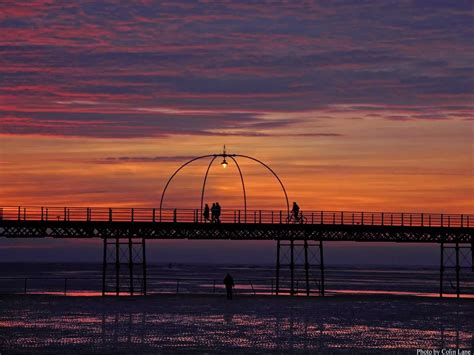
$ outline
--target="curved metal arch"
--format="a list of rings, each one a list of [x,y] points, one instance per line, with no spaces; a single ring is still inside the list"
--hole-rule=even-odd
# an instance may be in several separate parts
[[[246,194],[245,185],[242,172],[238,163],[235,157],[240,157],[248,159],[256,162],[264,166],[267,170],[271,172],[273,176],[277,179],[281,187],[285,197],[287,208],[287,216],[289,216],[290,212],[288,195],[284,186],[281,180],[275,172],[266,164],[260,160],[246,155],[234,154],[227,154],[210,154],[197,157],[190,160],[180,166],[171,176],[168,180],[164,188],[160,201],[160,223],[162,220],[162,209],[164,197],[168,187],[172,180],[177,174],[181,170],[186,166],[191,163],[197,160],[202,159],[209,157],[214,157],[211,161],[208,166],[203,184],[201,195],[201,216],[202,214],[202,209],[204,194],[205,186],[209,170],[212,164],[217,157],[229,157],[235,162],[238,169],[242,184],[243,192],[244,196],[245,222],[246,220]]]
[[[232,156],[229,156],[235,163],[238,169],[241,180],[243,192],[244,204],[244,223],[246,223],[247,209],[247,205],[246,192],[244,180],[242,172],[240,167],[236,159],[231,155]]]
[[[237,154],[228,155],[229,157],[233,156],[246,158],[254,161],[257,162],[262,165],[270,171],[278,181],[284,193],[286,201],[287,207],[287,218],[290,214],[289,199],[285,188],[281,180],[278,176],[268,165],[261,161],[255,158],[249,156]]]
[[[215,155],[211,160],[208,166],[204,177],[201,194],[200,211],[200,217],[199,219],[202,223],[203,209],[204,195],[206,183],[209,171],[214,161],[218,156],[219,155]]]
[[[214,157],[217,155],[204,155],[192,159],[181,165],[171,176],[168,180],[164,188],[160,201],[160,223],[162,220],[162,207],[165,194],[168,187],[173,178],[174,178],[179,171],[189,164],[197,160],[209,157]]]

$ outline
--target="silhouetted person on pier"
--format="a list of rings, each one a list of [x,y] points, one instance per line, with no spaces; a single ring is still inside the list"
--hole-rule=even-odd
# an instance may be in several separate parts
[[[295,222],[299,220],[299,216],[300,208],[296,202],[293,202],[293,205],[291,213],[294,221],[296,221]]]
[[[227,295],[227,299],[231,300],[232,298],[233,287],[235,286],[234,281],[232,277],[228,272],[226,276],[223,281],[223,282],[226,288]]]
[[[217,211],[216,204],[217,203],[213,203],[211,209],[211,221],[212,223],[216,222]]]
[[[208,220],[209,222],[210,212],[209,206],[206,202],[203,214],[204,218],[204,219],[205,224]]]
[[[218,223],[222,222],[220,220],[221,211],[221,207],[217,201],[216,203],[216,222]]]

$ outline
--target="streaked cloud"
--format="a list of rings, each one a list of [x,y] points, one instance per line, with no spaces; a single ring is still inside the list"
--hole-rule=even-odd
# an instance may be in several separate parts
[[[175,134],[208,135],[218,134],[249,135],[248,127],[253,124],[252,135],[261,137],[274,136],[259,128],[262,113],[320,111],[330,120],[336,116],[330,109],[336,105],[355,105],[357,118],[364,118],[364,106],[377,105],[380,119],[404,121],[469,119],[472,115],[473,90],[473,12],[469,2],[451,2],[437,1],[427,6],[420,2],[338,2],[294,4],[275,3],[265,4],[243,2],[198,4],[194,2],[166,3],[80,2],[61,5],[38,1],[28,4],[2,4],[0,19],[0,75],[4,84],[0,86],[0,133],[120,138],[135,137],[163,137]],[[406,110],[430,110],[416,115],[398,114],[400,105]],[[280,125],[291,134],[298,121]],[[453,106],[448,112],[443,106]]]

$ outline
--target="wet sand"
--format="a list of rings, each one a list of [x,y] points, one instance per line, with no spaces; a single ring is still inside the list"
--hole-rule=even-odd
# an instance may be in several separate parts
[[[439,299],[403,296],[337,296],[322,298],[254,296],[240,296],[229,302],[222,295],[210,296],[179,295],[142,297],[66,297],[46,295],[0,296],[0,350],[1,354],[38,352],[51,353],[156,353],[180,351],[186,352],[267,353],[332,353],[361,351],[374,353],[387,352],[416,354],[416,349],[471,349],[474,345],[474,300]]]

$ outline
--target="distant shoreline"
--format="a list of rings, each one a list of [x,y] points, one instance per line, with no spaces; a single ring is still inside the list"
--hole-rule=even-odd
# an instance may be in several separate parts
[[[250,263],[223,263],[215,262],[217,263],[203,262],[148,262],[147,265],[152,266],[167,266],[171,264],[174,266],[184,266],[188,265],[205,266],[211,266],[215,265],[231,267],[268,267],[270,268],[275,267],[275,263],[248,264]],[[430,269],[434,268],[439,270],[439,265],[434,264],[430,265],[404,265],[382,264],[333,264],[325,262],[325,268],[342,268],[353,267],[358,268],[371,267],[375,268],[379,267],[383,268],[404,269],[412,269],[414,268],[421,269],[425,268]],[[26,262],[18,261],[6,261],[4,262],[0,262],[0,265],[16,265],[20,264],[24,265],[39,264],[46,265],[63,264],[78,265],[76,264],[97,265],[102,264],[102,261],[24,261]]]

